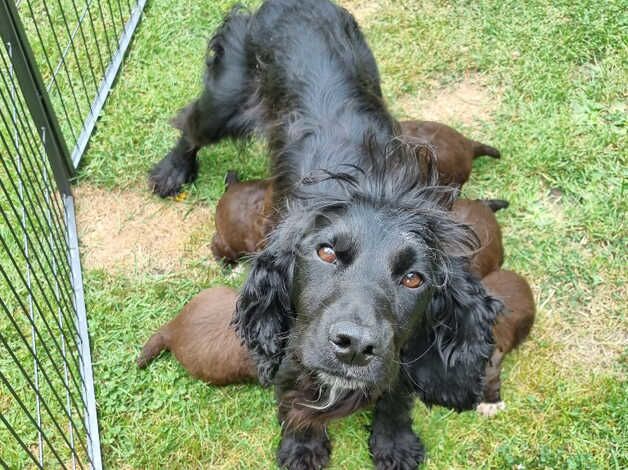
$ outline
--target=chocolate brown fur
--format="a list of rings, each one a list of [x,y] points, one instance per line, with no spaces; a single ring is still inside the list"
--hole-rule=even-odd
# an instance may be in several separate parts
[[[215,218],[216,232],[212,241],[212,252],[217,259],[232,263],[244,255],[256,252],[263,247],[263,241],[272,227],[270,216],[271,211],[272,189],[271,179],[265,179],[240,182],[234,172],[230,171],[226,177],[227,188],[217,205]]]
[[[500,158],[500,152],[495,148],[467,138],[459,132],[448,126],[437,122],[427,121],[410,120],[400,122],[402,136],[411,141],[415,140],[419,143],[427,144],[434,148],[436,159],[436,163],[442,184],[447,184],[461,186],[468,181],[472,167],[472,161],[477,157],[486,155],[495,158]]]
[[[535,316],[535,306],[533,294],[529,285],[525,279],[512,271],[500,270],[491,273],[482,279],[482,283],[490,294],[501,300],[504,304],[504,309],[498,316],[493,330],[496,347],[486,370],[486,381],[483,402],[489,404],[501,403],[500,390],[501,385],[500,374],[504,356],[520,345],[527,337],[533,325]]]
[[[481,278],[494,271],[499,270],[503,262],[504,254],[501,231],[493,210],[508,206],[508,202],[497,200],[472,200],[458,199],[453,204],[452,211],[456,220],[470,226],[480,241],[480,248],[471,259],[471,271]]]
[[[194,377],[212,384],[221,385],[256,380],[255,368],[247,350],[241,343],[231,324],[237,296],[236,291],[225,287],[217,287],[204,290],[187,303],[176,317],[158,330],[145,344],[137,360],[138,367],[144,368],[163,350],[171,351],[184,368]]]

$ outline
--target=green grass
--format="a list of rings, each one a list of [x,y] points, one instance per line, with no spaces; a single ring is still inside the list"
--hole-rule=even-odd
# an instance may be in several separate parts
[[[429,93],[459,83],[471,73],[499,100],[493,116],[461,130],[495,144],[502,152],[502,161],[478,161],[464,194],[471,197],[501,197],[510,200],[512,206],[499,214],[507,252],[505,266],[526,275],[533,286],[539,308],[536,324],[528,342],[505,361],[503,393],[509,409],[493,420],[416,404],[415,429],[424,439],[430,456],[426,468],[626,468],[628,464],[628,396],[626,380],[626,230],[625,225],[627,36],[625,2],[567,1],[396,2],[377,0],[362,26],[380,64],[385,94],[394,111],[403,97]],[[226,283],[238,287],[243,278],[206,261],[169,275],[91,271],[84,273],[94,352],[96,388],[105,462],[109,468],[272,468],[279,434],[271,392],[254,386],[212,387],[192,380],[172,358],[162,358],[145,371],[138,371],[133,362],[143,341],[201,288]],[[176,137],[167,120],[199,92],[206,40],[233,2],[206,0],[174,2],[151,1],[81,168],[78,183],[110,188],[144,187],[147,170],[166,153]],[[225,170],[235,167],[246,179],[266,174],[264,147],[258,143],[244,145],[226,142],[201,151],[201,176],[189,189],[188,205],[214,205],[221,193]],[[330,430],[334,445],[333,468],[369,468],[367,445],[368,411],[333,424]],[[558,200],[548,197],[551,188],[559,188],[563,195]]]

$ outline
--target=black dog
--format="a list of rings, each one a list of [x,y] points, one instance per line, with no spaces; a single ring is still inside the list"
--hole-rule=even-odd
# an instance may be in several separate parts
[[[492,350],[492,324],[501,303],[488,295],[478,280],[469,273],[468,253],[477,247],[469,228],[453,222],[448,212],[455,193],[449,188],[434,186],[429,161],[424,165],[396,139],[400,129],[383,104],[378,71],[373,57],[355,21],[348,12],[324,0],[270,0],[253,15],[235,9],[210,43],[206,83],[202,96],[183,111],[178,121],[183,134],[178,144],[154,170],[150,178],[157,192],[164,195],[178,191],[181,184],[195,177],[197,148],[227,136],[242,136],[259,129],[269,138],[278,222],[264,250],[254,257],[251,271],[239,297],[235,319],[236,326],[256,362],[260,381],[275,384],[283,433],[278,455],[279,465],[290,468],[319,468],[328,463],[331,447],[324,428],[330,419],[344,416],[374,401],[375,405],[370,447],[377,468],[415,468],[424,457],[423,446],[411,428],[411,412],[415,393],[427,404],[441,404],[459,410],[473,408],[481,397],[483,372]]]

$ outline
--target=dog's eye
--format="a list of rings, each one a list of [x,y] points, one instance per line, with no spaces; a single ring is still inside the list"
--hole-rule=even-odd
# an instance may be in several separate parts
[[[423,279],[419,273],[415,272],[411,272],[404,275],[401,282],[404,286],[412,289],[420,287],[423,283]]]
[[[334,250],[331,246],[327,245],[323,245],[318,248],[317,253],[320,259],[327,263],[334,263],[337,258],[336,254]]]

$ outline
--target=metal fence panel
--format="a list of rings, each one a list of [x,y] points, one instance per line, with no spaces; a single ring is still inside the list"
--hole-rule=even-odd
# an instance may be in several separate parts
[[[0,146],[0,468],[102,468],[88,333],[72,195],[69,180],[84,151],[146,1],[108,0],[0,0]]]
[[[61,125],[62,132],[69,149],[72,166],[76,168],[86,148],[88,141],[129,45],[147,0],[17,0],[16,5],[34,53],[35,59]]]
[[[45,150],[50,130],[49,126],[37,127],[34,123],[18,81],[14,64],[20,60],[14,43],[6,42],[0,50],[0,218],[0,439],[2,446],[0,462],[11,469],[33,464],[37,467],[47,465],[76,468],[97,467],[94,449],[98,447],[97,430],[90,429],[90,413],[96,409],[88,404],[95,399],[87,394],[86,373],[92,368],[83,353],[89,346],[88,337],[80,331],[79,307],[83,304],[82,291],[75,288],[76,270],[70,246],[73,220],[67,216],[69,194],[64,196],[56,183],[51,164]]]

